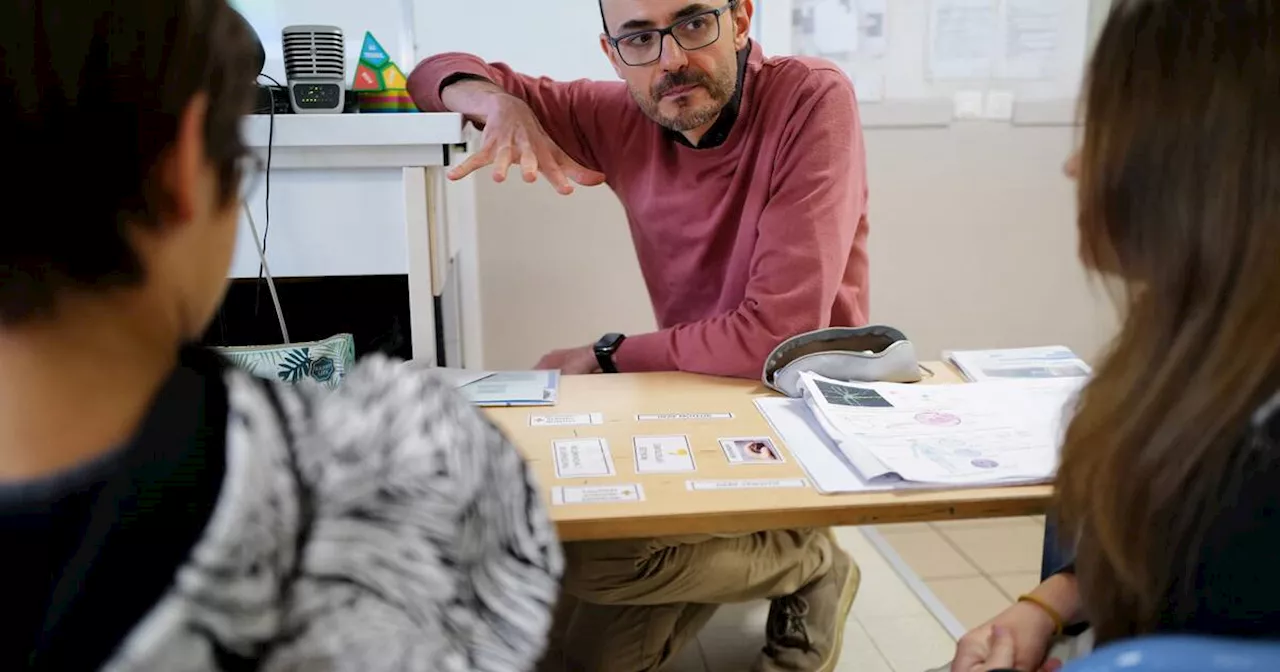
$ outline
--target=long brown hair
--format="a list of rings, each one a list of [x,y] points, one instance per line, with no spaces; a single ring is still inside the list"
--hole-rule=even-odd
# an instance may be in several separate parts
[[[1077,546],[1077,574],[1090,617],[1102,642],[1158,629],[1170,602],[1194,602],[1195,572],[1204,535],[1226,507],[1248,464],[1239,446],[1254,410],[1280,389],[1280,4],[1272,0],[1119,0],[1112,10],[1088,68],[1083,103],[1084,131],[1079,188],[1081,255],[1086,266],[1123,284],[1126,315],[1121,331],[1082,397],[1065,439],[1057,486],[1063,526]]]

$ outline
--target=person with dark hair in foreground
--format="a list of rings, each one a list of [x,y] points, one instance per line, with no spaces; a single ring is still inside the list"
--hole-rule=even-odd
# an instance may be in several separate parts
[[[1081,258],[1089,269],[1120,282],[1128,314],[1110,352],[1084,391],[1066,435],[1056,482],[1061,541],[1075,556],[1022,600],[960,640],[951,672],[986,672],[991,666],[1054,671],[1061,661],[1044,660],[1052,638],[1067,625],[1087,620],[1099,645],[1156,632],[1273,639],[1280,637],[1280,381],[1280,4],[1272,0],[1119,0],[1114,6],[1092,57],[1084,93],[1082,150],[1068,162],[1067,172],[1078,181]],[[1012,639],[1013,666],[1006,659]]]
[[[234,244],[241,188],[254,166],[238,131],[256,73],[252,33],[224,0],[115,0],[87,3],[9,0],[0,5],[0,146],[17,166],[0,187],[8,207],[0,250],[0,576],[5,626],[0,641],[0,670],[211,670],[502,671],[530,669],[541,655],[561,566],[560,550],[527,469],[503,436],[435,378],[382,359],[363,362],[335,393],[276,385],[230,369],[218,356],[193,346],[220,302]]]

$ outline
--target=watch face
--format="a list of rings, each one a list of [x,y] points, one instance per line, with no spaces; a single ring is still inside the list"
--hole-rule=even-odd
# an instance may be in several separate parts
[[[622,334],[614,333],[604,335],[596,344],[595,349],[599,351],[606,351],[610,352],[616,349],[625,338]]]

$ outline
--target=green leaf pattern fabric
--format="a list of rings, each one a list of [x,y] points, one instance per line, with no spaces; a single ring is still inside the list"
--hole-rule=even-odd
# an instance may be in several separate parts
[[[257,377],[294,384],[309,381],[331,390],[337,388],[345,374],[354,364],[354,340],[352,334],[340,334],[321,341],[280,345],[219,348],[215,349],[237,367]]]

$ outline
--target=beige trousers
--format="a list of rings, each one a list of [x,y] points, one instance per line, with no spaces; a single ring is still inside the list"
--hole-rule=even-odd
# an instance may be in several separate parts
[[[700,536],[608,542],[580,542],[565,545],[567,569],[548,654],[539,669],[545,672],[641,672],[659,669],[699,632],[721,604],[776,598],[794,593],[831,569],[834,542],[828,533],[809,530],[788,530],[729,536]]]

